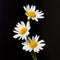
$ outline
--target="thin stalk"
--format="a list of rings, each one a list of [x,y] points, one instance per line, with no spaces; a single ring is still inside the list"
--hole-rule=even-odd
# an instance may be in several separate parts
[[[33,60],[37,60],[36,53],[32,51],[31,53]]]
[[[31,19],[27,20],[30,22]]]

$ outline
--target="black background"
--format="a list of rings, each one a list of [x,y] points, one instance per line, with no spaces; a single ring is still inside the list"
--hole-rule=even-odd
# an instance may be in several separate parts
[[[29,52],[26,52],[22,50],[22,46],[20,45],[21,41],[16,40],[18,39],[13,39],[13,34],[14,36],[13,29],[15,27],[16,23],[22,20],[26,23],[27,19],[25,18],[27,18],[25,14],[24,14],[25,12],[23,8],[23,6],[26,6],[28,4],[32,5],[36,5],[37,9],[42,10],[45,14],[45,18],[40,20],[39,21],[38,23],[34,21],[31,21],[31,25],[32,27],[30,31],[31,33],[30,37],[31,36],[37,34],[41,36],[40,40],[41,39],[43,38],[45,40],[46,44],[46,46],[45,46],[43,51],[41,51],[38,55],[37,53],[38,60],[60,60],[60,45],[59,47],[60,43],[60,1],[58,0],[22,0],[18,1],[20,0],[15,1],[11,0],[13,1],[9,0],[11,1],[5,0],[0,0],[0,53],[1,57],[0,55],[0,60],[13,60],[11,59],[16,60],[26,60],[24,59],[28,60],[32,60],[31,56]]]

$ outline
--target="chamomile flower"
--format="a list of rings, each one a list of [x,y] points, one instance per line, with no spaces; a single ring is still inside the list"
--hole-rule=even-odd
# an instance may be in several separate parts
[[[19,21],[16,26],[16,27],[13,28],[16,29],[12,31],[17,34],[12,37],[15,38],[19,38],[19,41],[22,37],[22,40],[27,38],[25,37],[29,35],[30,25],[30,23],[28,21],[26,25],[25,24],[22,20],[20,24]]]
[[[32,51],[37,52],[35,53],[39,53],[40,50],[43,50],[43,48],[45,45],[44,40],[42,40],[38,41],[39,37],[39,36],[36,35],[35,37],[33,36],[32,35],[32,40],[29,36],[26,42],[22,43],[23,47],[23,50],[31,52]]]
[[[31,5],[31,8],[30,5],[25,6],[27,7],[23,6],[23,7],[26,12],[25,14],[28,16],[28,21],[31,17],[31,19],[37,21],[38,23],[38,19],[41,19],[45,17],[43,15],[45,14],[41,12],[43,11],[36,10],[36,6]]]

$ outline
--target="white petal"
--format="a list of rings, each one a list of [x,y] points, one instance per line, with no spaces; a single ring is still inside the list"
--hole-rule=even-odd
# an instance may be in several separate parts
[[[42,13],[44,11],[39,11]]]
[[[26,41],[26,36],[28,35],[23,35],[21,36],[23,41],[24,38]]]
[[[27,45],[27,43],[25,42],[23,43],[21,44],[23,45]]]
[[[35,37],[35,41],[37,38],[37,34]]]
[[[36,7],[35,5],[33,8],[33,11],[35,11]]]
[[[38,19],[37,18],[34,20],[38,22]]]
[[[29,29],[30,25],[30,24],[28,20],[26,25]]]
[[[20,34],[17,34],[13,36],[13,38],[17,38],[20,37]]]
[[[19,23],[15,25],[19,28],[21,27],[21,24]]]
[[[41,47],[45,46],[47,44],[40,44]]]
[[[25,13],[26,16],[29,16],[27,15],[29,14]]]
[[[25,23],[22,21],[21,20],[21,25],[25,27]]]
[[[37,49],[42,50],[44,49],[42,47],[38,45],[37,48]]]
[[[31,7],[31,11],[33,8],[33,4]]]
[[[27,46],[26,51],[32,52],[31,51],[33,50],[31,49]]]
[[[37,14],[36,18],[43,18],[45,17],[40,14]]]
[[[22,39],[21,38],[20,36],[18,40]]]
[[[39,53],[40,50],[37,48],[35,48],[37,53]]]
[[[27,49],[27,45],[25,46],[23,46],[23,50],[26,50]]]
[[[29,37],[28,36],[28,40],[31,41],[31,38]]]
[[[17,31],[19,31],[19,28],[15,27],[13,28]]]
[[[26,12],[27,12],[27,9],[24,5],[23,7]]]
[[[22,40],[26,39],[24,38],[26,37],[22,37]]]
[[[39,15],[44,15],[44,13],[40,13]]]
[[[30,48],[29,51],[30,53],[32,50],[32,48]]]
[[[34,48],[34,52],[40,53],[38,52],[41,51],[37,48]]]
[[[39,51],[41,50],[37,49],[37,53],[39,53]]]
[[[37,13],[41,14],[43,12],[41,11]]]
[[[21,25],[18,21],[17,25]]]
[[[28,20],[27,22],[27,26],[30,26],[30,24]]]
[[[28,31],[27,34],[27,36],[31,33]]]
[[[30,34],[28,30],[23,36],[24,36],[24,37],[29,35]]]
[[[31,17],[26,18],[29,20],[30,18]]]
[[[39,38],[40,37],[36,35],[35,38],[36,42],[37,42]]]
[[[26,51],[30,50],[28,49],[27,47]]]
[[[36,13],[40,12],[38,11],[40,10],[36,10]]]
[[[40,40],[38,43],[46,42],[44,40]]]
[[[24,46],[23,45],[23,50],[27,51],[30,50],[31,50],[28,46],[28,45]]]
[[[35,40],[34,36],[32,36],[32,40]]]
[[[13,30],[14,33],[20,33],[17,31]]]
[[[37,51],[35,47],[34,50],[35,53]]]
[[[25,39],[26,41],[26,36],[24,37]]]
[[[35,20],[35,18],[32,18],[32,20]]]
[[[30,9],[30,6],[28,4],[27,6],[27,11],[31,10]]]
[[[41,50],[43,50],[42,46],[40,49]]]
[[[43,16],[39,16],[41,17],[37,17],[41,19],[45,17]]]

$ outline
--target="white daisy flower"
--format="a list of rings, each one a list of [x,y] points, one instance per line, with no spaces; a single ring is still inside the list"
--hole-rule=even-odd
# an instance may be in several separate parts
[[[13,28],[16,29],[12,31],[17,34],[12,37],[15,38],[19,38],[19,41],[22,37],[22,40],[27,38],[25,37],[29,35],[30,25],[30,23],[28,21],[26,25],[25,24],[22,20],[20,24],[19,21],[16,26],[16,27]]]
[[[31,8],[28,4],[26,7],[24,5],[23,7],[26,12],[25,14],[28,16],[28,21],[31,17],[31,19],[37,21],[38,23],[38,19],[41,19],[45,17],[43,15],[45,14],[41,12],[43,11],[36,10],[36,6],[31,5]]]
[[[24,44],[23,49],[23,50],[31,52],[32,51],[37,52],[35,53],[39,53],[40,50],[43,50],[43,48],[45,45],[44,41],[45,42],[46,41],[42,40],[38,41],[39,37],[39,36],[36,35],[35,37],[33,36],[32,35],[32,40],[29,36],[28,39],[26,42],[22,43],[23,46]]]

